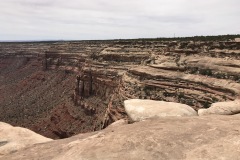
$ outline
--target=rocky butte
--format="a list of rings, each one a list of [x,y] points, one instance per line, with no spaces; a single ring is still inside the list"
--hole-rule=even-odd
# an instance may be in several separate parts
[[[240,101],[240,42],[236,36],[221,36],[217,37],[202,37],[167,39],[147,39],[125,40],[91,41],[28,42],[0,43],[0,121],[5,122],[0,124],[0,159],[137,159],[236,159],[240,156],[240,129],[239,125]]]

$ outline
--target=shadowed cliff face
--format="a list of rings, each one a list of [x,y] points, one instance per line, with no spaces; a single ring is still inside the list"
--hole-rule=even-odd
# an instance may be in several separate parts
[[[184,103],[190,105],[195,109],[206,108],[213,102],[233,100],[240,95],[240,42],[196,42],[186,41],[182,42],[172,41],[136,41],[92,41],[70,42],[40,43],[0,43],[0,120],[11,124],[29,128],[45,136],[53,138],[65,138],[79,133],[99,130],[104,128],[116,120],[127,117],[123,107],[123,100],[134,98],[160,100]]]

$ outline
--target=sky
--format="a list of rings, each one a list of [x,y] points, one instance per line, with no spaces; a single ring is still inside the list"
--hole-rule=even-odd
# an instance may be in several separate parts
[[[83,40],[118,39],[141,38],[174,37],[180,37],[202,35],[240,34],[240,0],[0,0],[0,41],[17,40]]]

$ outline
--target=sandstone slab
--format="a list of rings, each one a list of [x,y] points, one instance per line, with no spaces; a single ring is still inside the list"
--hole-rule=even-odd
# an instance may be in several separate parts
[[[10,153],[15,152],[18,150],[37,143],[41,143],[51,141],[51,139],[47,138],[44,137],[35,133],[34,132],[24,128],[18,127],[14,127],[8,124],[1,122],[0,123],[0,157],[6,154]]]
[[[47,143],[37,144],[24,149],[21,149],[14,153],[10,153],[2,158],[0,157],[1,160],[20,160],[18,159],[30,160],[34,159],[49,160],[53,159],[58,160],[124,160],[128,159],[135,160],[143,159],[148,160],[164,160],[168,159],[195,160],[211,159],[216,160],[220,159],[231,160],[237,160],[240,156],[240,142],[239,137],[240,127],[239,123],[240,117],[234,116],[205,116],[201,117],[197,116],[193,117],[168,117],[161,119],[153,119],[131,124],[119,126],[115,128],[107,128],[101,131],[90,133],[82,134],[62,140],[51,141]]]
[[[127,120],[123,119],[119,119],[121,120],[116,121],[108,126],[108,128],[113,127],[113,128],[116,127],[123,125],[124,125],[128,124]]]
[[[232,115],[240,113],[240,100],[238,99],[234,101],[220,102],[214,103],[209,107],[211,108],[205,109],[199,109],[198,112],[199,116],[215,114],[218,115]]]
[[[124,101],[124,106],[127,113],[130,118],[134,121],[140,121],[144,120],[148,118],[160,117],[175,116],[181,116],[179,117],[186,116],[197,116],[197,112],[194,109],[187,105],[178,103],[161,101],[148,100],[132,99],[130,100],[128,100]]]

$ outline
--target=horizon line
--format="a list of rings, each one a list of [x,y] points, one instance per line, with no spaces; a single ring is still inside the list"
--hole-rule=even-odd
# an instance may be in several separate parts
[[[203,37],[214,37],[229,36],[239,36],[240,39],[240,34],[224,34],[222,35],[204,35],[206,36],[202,35],[190,36],[180,36],[176,37],[178,36],[172,37],[162,37],[148,38],[144,37],[146,38],[119,38],[113,39],[115,38],[111,39],[87,39],[83,40],[82,38],[82,40],[78,39],[42,39],[36,40],[38,39],[34,40],[0,40],[1,44],[3,42],[59,42],[63,41],[61,42],[68,41],[106,41],[123,40],[139,40],[143,39],[147,40],[162,39],[182,39],[186,38]],[[238,37],[234,37],[236,38]]]

